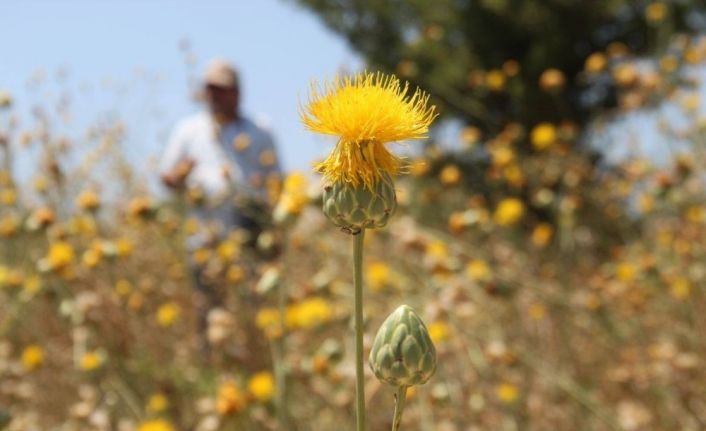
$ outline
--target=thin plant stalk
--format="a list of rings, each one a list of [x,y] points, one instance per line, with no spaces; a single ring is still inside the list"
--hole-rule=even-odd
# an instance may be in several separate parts
[[[363,351],[363,298],[362,275],[363,246],[365,229],[362,229],[359,234],[354,236],[354,279],[355,295],[354,326],[356,346],[355,352],[356,368],[356,431],[365,431],[366,427],[365,422],[364,366]]]
[[[286,329],[285,325],[287,294],[287,288],[283,283],[279,283],[277,287],[277,301],[280,320],[280,332],[279,337],[275,339],[274,351],[275,355],[274,359],[277,397],[276,401],[278,429],[281,431],[287,430],[288,411],[287,413],[287,375],[286,352]],[[286,262],[288,238],[284,238],[285,249],[283,253],[284,272],[287,269]]]
[[[393,418],[392,431],[399,431],[401,425],[401,421],[403,412],[405,406],[406,398],[407,386],[399,386],[396,393],[395,398],[395,407],[394,414]]]

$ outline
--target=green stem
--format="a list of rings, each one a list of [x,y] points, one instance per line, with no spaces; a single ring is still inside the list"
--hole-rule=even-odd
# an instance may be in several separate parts
[[[275,341],[275,356],[274,360],[276,379],[277,400],[276,404],[277,408],[277,415],[278,429],[282,431],[286,430],[287,424],[287,386],[286,388],[287,380],[286,348],[285,344],[286,338],[285,318],[286,314],[287,291],[286,285],[279,283],[277,287],[277,298],[281,329],[280,335]],[[288,243],[285,238],[285,249],[283,253],[283,274],[287,270],[286,259],[287,248]]]
[[[392,431],[399,431],[401,424],[401,420],[403,412],[405,405],[406,398],[407,386],[399,386],[396,393],[395,400],[395,407],[392,427]]]
[[[354,274],[355,296],[355,322],[354,326],[356,343],[355,355],[356,363],[356,431],[365,431],[365,406],[364,383],[363,348],[363,298],[362,275],[363,246],[365,229],[362,229],[359,234],[354,236]]]

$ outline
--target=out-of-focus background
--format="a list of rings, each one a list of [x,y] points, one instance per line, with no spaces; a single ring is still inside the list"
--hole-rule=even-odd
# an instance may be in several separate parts
[[[7,1],[0,5],[0,361],[0,430],[323,430],[353,427],[354,382],[350,326],[352,294],[350,239],[320,214],[320,182],[310,168],[336,141],[306,132],[298,119],[312,81],[364,70],[389,72],[429,93],[440,114],[427,140],[389,147],[407,155],[407,174],[396,180],[400,208],[388,227],[370,232],[365,241],[366,350],[382,320],[401,302],[413,306],[423,318],[438,349],[438,371],[428,384],[411,391],[402,429],[454,431],[507,430],[706,430],[706,260],[706,114],[702,99],[706,94],[706,7],[697,0],[372,0],[367,2],[323,0],[201,1]],[[251,239],[239,231],[196,249],[186,249],[186,239],[201,227],[192,210],[202,204],[202,191],[185,188],[171,193],[161,185],[156,165],[176,122],[204,107],[197,99],[204,65],[215,56],[234,62],[241,72],[243,113],[274,134],[285,184],[269,183],[269,210],[261,214],[262,233]],[[370,430],[390,428],[394,394],[369,373],[366,378]],[[202,324],[193,266],[216,288],[220,301]],[[287,386],[284,404],[277,389]]]

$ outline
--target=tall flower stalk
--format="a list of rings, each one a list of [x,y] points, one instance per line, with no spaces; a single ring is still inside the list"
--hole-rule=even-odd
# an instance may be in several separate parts
[[[390,142],[425,138],[431,123],[436,116],[435,107],[428,105],[429,96],[421,90],[410,91],[409,85],[390,75],[362,73],[349,77],[338,77],[321,85],[313,83],[308,103],[301,110],[301,120],[310,131],[338,137],[338,141],[329,156],[315,167],[322,174],[325,182],[323,201],[324,214],[336,225],[353,236],[354,296],[354,316],[356,379],[356,431],[366,430],[365,411],[363,349],[363,285],[362,280],[363,246],[365,229],[380,228],[385,226],[397,207],[393,176],[401,172],[403,165],[402,160],[387,149],[386,144]]]

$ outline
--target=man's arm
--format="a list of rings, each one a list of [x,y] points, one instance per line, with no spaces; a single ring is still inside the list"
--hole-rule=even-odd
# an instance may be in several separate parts
[[[167,187],[175,189],[183,187],[186,179],[193,168],[194,164],[194,160],[187,156],[186,149],[186,141],[187,139],[183,125],[178,125],[173,132],[168,142],[160,164],[160,177],[162,181]]]

